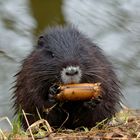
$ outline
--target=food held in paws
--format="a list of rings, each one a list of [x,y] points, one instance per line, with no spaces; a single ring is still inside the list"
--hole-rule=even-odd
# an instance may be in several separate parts
[[[60,93],[57,94],[56,97],[58,100],[63,101],[68,101],[66,100],[71,101],[86,100],[94,99],[98,97],[99,95],[100,97],[101,91],[101,87],[100,85],[102,84],[98,83],[83,83],[79,84],[69,84],[63,85],[59,87]]]

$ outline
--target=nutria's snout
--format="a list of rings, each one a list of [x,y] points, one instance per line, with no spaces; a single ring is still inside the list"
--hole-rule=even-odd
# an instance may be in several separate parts
[[[64,84],[73,83],[79,83],[81,79],[82,73],[82,72],[79,66],[67,66],[67,67],[62,69],[61,73],[61,77],[62,81]]]

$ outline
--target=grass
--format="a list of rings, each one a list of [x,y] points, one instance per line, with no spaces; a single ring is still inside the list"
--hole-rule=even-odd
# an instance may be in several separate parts
[[[94,138],[95,139],[120,139],[130,139],[134,138],[136,139],[140,139],[140,111],[136,110],[135,110],[126,109],[122,111],[116,114],[117,115],[111,119],[108,123],[104,123],[107,121],[105,120],[104,120],[91,129],[89,129],[85,127],[78,128],[74,130],[64,129],[61,128],[57,130],[53,131],[52,129],[46,120],[40,118],[40,120],[31,125],[27,130],[28,131],[24,131],[21,127],[20,116],[22,114],[18,114],[17,118],[11,123],[9,119],[7,117],[1,118],[0,117],[0,121],[6,119],[11,127],[12,131],[10,132],[4,132],[0,129],[0,139],[7,140],[28,140],[39,139],[47,137],[51,139],[52,140],[60,140],[58,139],[67,140],[71,140],[75,139],[75,140],[90,139]],[[25,116],[23,117],[26,117],[26,113]]]

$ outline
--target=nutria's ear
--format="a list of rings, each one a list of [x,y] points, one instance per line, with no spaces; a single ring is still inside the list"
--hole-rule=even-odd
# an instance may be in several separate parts
[[[42,34],[39,38],[37,43],[39,48],[40,48],[44,47],[46,43],[45,44],[46,41],[44,36]]]

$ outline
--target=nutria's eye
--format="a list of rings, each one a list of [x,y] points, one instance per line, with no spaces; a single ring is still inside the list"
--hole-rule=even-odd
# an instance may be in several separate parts
[[[51,52],[51,57],[54,58],[55,56],[53,52]]]
[[[45,53],[47,57],[52,58],[56,57],[55,56],[53,52],[51,51],[46,51]]]

